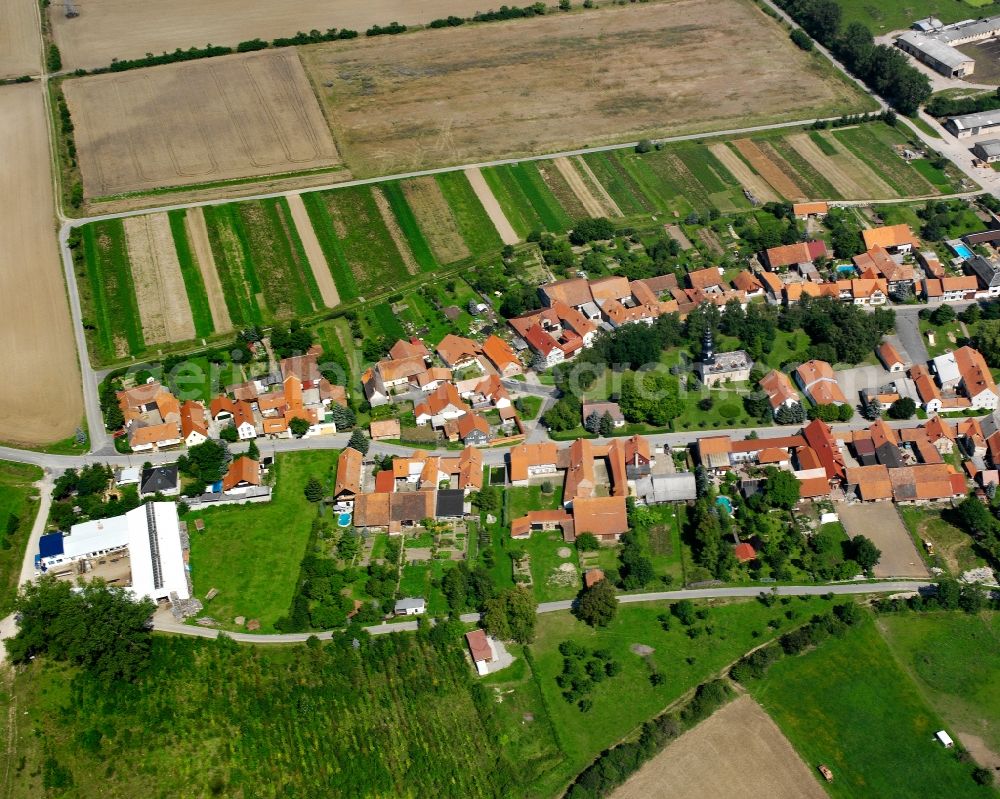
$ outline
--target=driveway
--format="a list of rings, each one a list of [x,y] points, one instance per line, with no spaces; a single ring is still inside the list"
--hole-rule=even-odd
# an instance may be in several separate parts
[[[896,308],[896,334],[911,364],[925,364],[929,357],[923,337],[919,329],[919,308]]]
[[[879,564],[875,568],[874,573],[876,578],[897,577],[929,577],[929,573],[916,548],[893,503],[889,502],[867,503],[835,503],[835,508],[849,537],[863,535],[872,540],[882,553]]]
[[[868,365],[863,365],[848,369],[839,370],[835,373],[838,384],[852,407],[857,405],[860,401],[859,392],[863,390],[873,391],[890,382],[895,378],[880,366]]]

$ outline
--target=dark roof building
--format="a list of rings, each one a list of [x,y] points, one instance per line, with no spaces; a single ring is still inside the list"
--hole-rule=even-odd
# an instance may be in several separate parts
[[[146,496],[158,493],[167,494],[176,493],[179,488],[179,480],[178,467],[174,464],[170,465],[143,469],[140,484],[140,496]]]
[[[442,489],[437,491],[436,510],[436,517],[440,519],[443,518],[461,518],[464,514],[464,510],[465,492],[461,489]]]

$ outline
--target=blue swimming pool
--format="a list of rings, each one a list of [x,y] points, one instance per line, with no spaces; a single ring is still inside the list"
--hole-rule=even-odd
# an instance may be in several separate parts
[[[719,506],[726,510],[728,514],[732,515],[733,511],[732,503],[729,497],[725,496],[718,496],[716,501]]]
[[[959,243],[950,245],[956,255],[965,259],[969,259],[973,257],[973,253],[964,243]]]
[[[341,512],[338,516],[338,527],[347,527],[351,525],[352,513],[348,512]]]
[[[836,267],[838,275],[850,274],[854,274],[856,270],[854,266],[849,264],[844,264]]]

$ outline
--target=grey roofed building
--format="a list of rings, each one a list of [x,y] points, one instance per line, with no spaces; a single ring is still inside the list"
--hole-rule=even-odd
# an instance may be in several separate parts
[[[980,428],[982,429],[984,437],[988,438],[1000,429],[1000,411],[995,411],[990,414],[979,419]]]
[[[439,489],[437,493],[436,508],[436,518],[461,518],[464,514],[465,493],[463,489]]]
[[[638,500],[648,505],[693,500],[697,498],[695,475],[689,471],[666,475],[656,475],[643,477],[636,481],[636,492]]]
[[[974,154],[980,159],[989,163],[1000,159],[1000,139],[990,139],[976,143],[972,149]]]
[[[961,138],[976,135],[986,130],[990,130],[1000,126],[1000,112],[994,111],[988,111],[952,117],[946,121],[944,126],[957,137]]]
[[[159,493],[166,495],[172,495],[179,492],[179,476],[177,464],[143,469],[140,484],[140,497],[149,496]]]
[[[884,443],[875,450],[876,458],[879,464],[883,465],[890,469],[899,468],[905,465],[901,452],[898,446],[890,443]]]
[[[946,42],[940,40],[940,34],[926,34],[915,31],[908,31],[897,38],[896,43],[898,47],[929,66],[936,71],[949,77],[962,77],[974,71],[974,59],[968,57]]]
[[[974,274],[979,282],[981,288],[986,289],[991,289],[1000,288],[1000,268],[995,264],[978,255],[966,261],[965,265],[968,270]]]
[[[395,604],[394,610],[397,615],[414,615],[425,612],[426,604],[424,599],[419,597],[407,597],[399,599]]]

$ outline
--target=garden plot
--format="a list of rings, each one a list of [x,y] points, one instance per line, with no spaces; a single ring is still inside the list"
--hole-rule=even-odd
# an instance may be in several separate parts
[[[569,158],[561,157],[553,160],[552,164],[575,195],[581,208],[590,216],[594,218],[613,215],[620,216],[620,211],[617,213],[609,212],[607,207],[601,203],[588,186]]]
[[[63,87],[73,118],[85,194],[90,197],[336,166],[340,164],[338,153],[295,50],[290,48],[181,63],[70,80]]]
[[[340,300],[330,271],[300,195],[296,193],[291,193],[285,196],[298,236],[301,241],[324,304],[331,308],[339,304]]]
[[[894,190],[865,164],[841,148],[837,147],[829,137],[823,136],[832,149],[836,150],[836,154],[828,154],[820,149],[819,145],[806,132],[787,136],[786,141],[828,179],[833,186],[844,198],[867,199],[889,199],[897,196]]]
[[[601,213],[592,214],[586,209],[582,201],[583,197],[578,193],[582,187],[586,195],[589,193],[579,176],[572,168],[567,159],[555,159],[552,161],[536,162],[535,166],[541,178],[570,219],[574,221],[583,219],[589,216],[605,216]],[[554,161],[562,161],[570,169],[560,168]],[[578,185],[574,188],[574,179]]]
[[[581,156],[576,156],[569,163],[578,169],[583,181],[584,187],[598,199],[603,206],[607,216],[623,216],[622,211],[602,183],[598,180],[587,161]]]
[[[756,172],[760,175],[781,195],[790,200],[806,200],[805,194],[792,178],[759,147],[757,143],[749,139],[740,139],[733,142],[733,146],[750,164]]]
[[[423,232],[434,255],[441,264],[448,264],[469,256],[470,252],[463,238],[452,210],[442,194],[441,188],[433,177],[427,176],[404,181],[400,184],[407,202],[411,208],[418,224]]]
[[[188,208],[185,217],[185,227],[199,271],[203,280],[214,328],[218,333],[227,332],[233,328],[222,287],[216,267],[203,213],[201,207]]]
[[[464,173],[476,196],[491,221],[504,244],[516,244],[520,241],[520,237],[506,216],[500,204],[487,183],[481,171],[477,168],[468,168]]]
[[[787,32],[749,0],[672,0],[667,2],[603,8],[578,14],[549,14],[525,24],[479,25],[344,43],[329,43],[303,49],[303,59],[324,104],[346,163],[358,175],[386,174],[441,165],[477,163],[498,157],[548,153],[575,147],[730,127],[818,117],[872,108],[871,100],[788,40]]]
[[[708,146],[711,152],[733,175],[743,188],[748,189],[756,199],[762,202],[777,202],[781,199],[766,181],[752,171],[725,143],[720,142]]]
[[[124,228],[143,333],[145,345],[188,340],[195,336],[195,328],[167,215],[159,213],[143,216],[129,217],[124,220]]]

